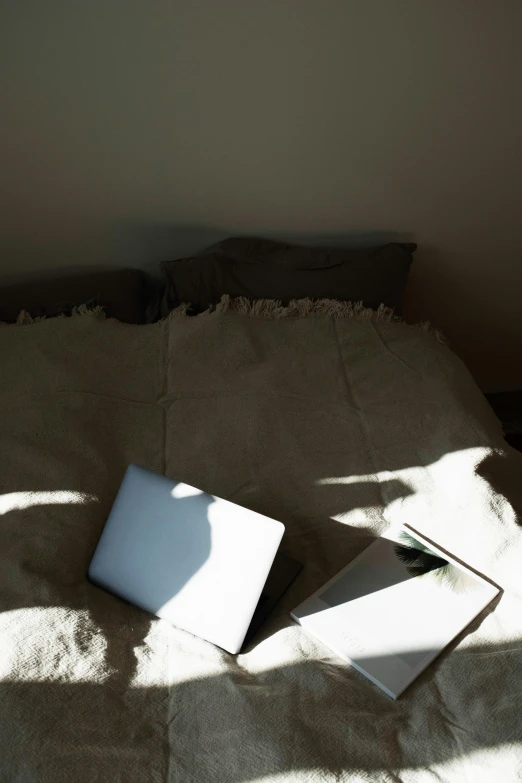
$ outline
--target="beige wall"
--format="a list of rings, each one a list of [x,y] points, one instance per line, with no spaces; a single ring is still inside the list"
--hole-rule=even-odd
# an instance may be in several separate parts
[[[7,75],[0,132],[2,211],[0,234],[0,282],[61,265],[93,264],[154,266],[163,258],[186,253],[225,233],[242,232],[348,236],[354,231],[395,231],[415,236],[419,246],[408,295],[410,317],[429,317],[443,328],[484,387],[499,388],[522,383],[521,233],[522,133],[522,3],[518,0],[168,0],[87,0],[11,0],[0,9],[0,57]]]

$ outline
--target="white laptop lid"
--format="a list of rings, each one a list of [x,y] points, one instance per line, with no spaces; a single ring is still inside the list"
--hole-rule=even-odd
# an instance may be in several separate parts
[[[88,571],[89,578],[98,585],[168,621],[233,653],[239,652],[283,534],[284,524],[185,484],[180,483],[135,465],[129,465]]]

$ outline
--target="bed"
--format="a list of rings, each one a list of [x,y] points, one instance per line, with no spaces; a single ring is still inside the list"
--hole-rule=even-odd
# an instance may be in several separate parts
[[[465,367],[433,328],[408,326],[383,307],[373,310],[347,302],[299,300],[288,304],[224,297],[217,307],[191,318],[181,306],[155,324],[135,325],[104,317],[98,307],[72,316],[0,326],[1,392],[0,539],[0,781],[239,783],[250,781],[412,781],[517,781],[522,773],[522,534],[520,523],[522,456],[506,445],[500,425]],[[124,472],[132,461],[284,521],[284,549],[304,564],[304,570],[242,654],[235,657],[97,589],[86,580],[86,571]],[[289,612],[397,520],[408,523],[498,584],[503,593],[395,703],[292,621]]]

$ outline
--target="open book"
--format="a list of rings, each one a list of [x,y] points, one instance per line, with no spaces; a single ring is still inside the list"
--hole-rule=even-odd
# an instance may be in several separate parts
[[[499,593],[499,588],[434,545],[407,525],[375,541],[326,584],[292,612],[291,616],[312,634],[395,699],[433,660]]]

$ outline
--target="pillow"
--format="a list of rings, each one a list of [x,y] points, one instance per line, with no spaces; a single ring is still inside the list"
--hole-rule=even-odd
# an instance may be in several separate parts
[[[310,247],[263,239],[239,237],[224,240],[193,257],[161,263],[165,286],[158,316],[163,316],[183,302],[191,303],[195,312],[199,312],[218,302],[225,293],[234,297],[243,296],[253,299],[276,299],[286,304],[293,299],[309,298],[316,299],[327,298],[348,301],[362,301],[366,307],[377,309],[382,302],[400,315],[404,290],[413,254],[417,246],[412,243],[390,243],[379,247],[343,249],[323,247]]]
[[[86,304],[90,307],[100,305],[104,308],[106,315],[128,323],[142,323],[144,319],[145,293],[145,274],[138,269],[122,269],[105,271],[90,271],[86,273],[71,273],[64,269],[61,275],[23,283],[14,284],[0,288],[0,322],[15,323],[20,310],[24,310],[34,317],[55,317],[61,315],[71,315],[73,308],[81,304]]]

